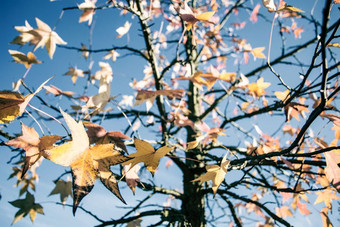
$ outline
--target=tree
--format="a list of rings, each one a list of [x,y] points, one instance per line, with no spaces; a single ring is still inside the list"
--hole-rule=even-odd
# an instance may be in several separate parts
[[[0,121],[6,127],[21,121],[22,133],[10,131],[10,127],[1,129],[2,146],[10,146],[14,153],[11,161],[13,172],[10,177],[17,177],[17,186],[22,185],[19,193],[27,198],[9,202],[18,209],[13,224],[28,214],[33,222],[37,213],[43,213],[43,206],[35,200],[34,191],[39,172],[38,166],[43,158],[52,161],[47,164],[52,170],[57,164],[67,169],[55,180],[51,195],[60,193],[60,205],[72,206],[74,216],[78,207],[97,220],[99,226],[114,226],[122,224],[136,226],[143,222],[149,225],[189,226],[246,225],[251,222],[260,226],[292,226],[296,214],[308,215],[312,212],[320,212],[324,226],[330,226],[337,217],[331,214],[340,192],[339,118],[337,104],[339,69],[338,30],[340,23],[336,1],[327,0],[300,6],[270,0],[259,3],[244,0],[228,1],[97,1],[86,0],[80,4],[62,8],[56,27],[52,27],[36,17],[36,27],[27,22],[14,28],[20,33],[10,43],[21,46],[33,45],[27,53],[15,50],[8,50],[15,62],[23,64],[27,69],[23,77],[15,83],[14,91],[0,91]],[[96,183],[96,178],[119,199],[119,207],[126,203],[121,191],[122,185],[128,185],[136,195],[144,189],[148,195],[118,219],[103,220],[80,204]],[[40,61],[38,47],[45,48],[51,61],[58,50],[81,53],[88,69],[64,65],[67,78],[57,75],[53,78],[46,77],[38,88],[31,88],[30,69],[46,63]],[[116,30],[117,36],[113,43],[97,49],[91,40],[100,24],[94,22],[107,12],[124,15],[124,25]],[[120,82],[119,76],[114,77],[112,67],[120,68],[119,58],[130,59],[130,65],[145,64],[144,75],[137,75],[123,95],[116,94],[110,87]],[[68,19],[64,15],[76,15],[80,12],[79,23],[88,23],[90,42],[78,40],[71,45],[58,27]],[[166,179],[157,179],[165,160],[177,174],[182,188],[173,188]],[[59,78],[75,85],[70,92],[52,85]],[[259,28],[261,33],[269,32],[264,45],[257,45],[259,34]],[[107,130],[109,124],[118,125],[125,129],[118,131]],[[55,121],[65,129],[64,134],[56,133]],[[66,203],[68,196],[73,196],[73,206]],[[124,68],[127,75],[132,69]],[[131,34],[126,42],[121,40]],[[72,176],[72,183],[65,179]],[[87,81],[79,86],[80,80]],[[156,196],[162,200],[151,199]]]

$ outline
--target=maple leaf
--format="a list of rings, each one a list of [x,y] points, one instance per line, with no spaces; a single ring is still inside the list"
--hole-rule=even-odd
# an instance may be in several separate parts
[[[125,175],[126,182],[129,187],[132,191],[135,196],[135,189],[137,185],[138,181],[139,183],[140,181],[139,177],[137,173],[139,171],[141,167],[138,164],[134,165],[131,169],[131,165],[133,164],[129,164],[124,166],[124,170],[123,172]]]
[[[93,18],[94,13],[95,15],[95,8],[96,8],[95,4],[97,0],[85,0],[85,2],[84,2],[79,5],[78,6],[79,9],[83,11],[83,12],[79,19],[79,23],[83,22],[88,21],[88,25],[91,25]]]
[[[339,127],[340,127],[340,117],[339,115],[331,114],[323,114],[322,117],[325,117],[332,121],[334,124],[335,125]]]
[[[289,5],[285,3],[277,9],[278,12],[287,11],[293,12],[304,13],[304,11],[300,9],[293,6]]]
[[[176,78],[176,80],[189,80],[195,84],[200,90],[204,90],[203,89],[202,85],[209,86],[209,84],[206,80],[202,78],[202,77],[207,74],[204,74],[203,71],[196,71],[191,77],[187,77],[181,76],[183,77]]]
[[[55,187],[51,192],[49,195],[49,196],[57,194],[60,194],[60,200],[63,205],[65,204],[68,197],[68,196],[73,197],[72,194],[72,181],[69,180],[65,181],[61,179],[54,181],[55,185]]]
[[[278,91],[274,92],[275,96],[279,99],[284,102],[290,97],[290,92],[288,89],[283,92]]]
[[[89,138],[81,121],[78,123],[68,114],[61,110],[61,112],[71,132],[72,137],[72,141],[66,143],[48,150],[44,151],[44,157],[59,165],[71,167],[73,182],[73,213],[74,215],[80,202],[86,195],[90,193],[94,186],[95,181],[98,177],[108,190],[109,190],[123,202],[125,203],[119,191],[118,184],[113,174],[110,169],[110,166],[118,164],[130,159],[126,157],[114,149],[114,144],[101,144],[90,147]]]
[[[134,106],[142,104],[145,102],[146,102],[147,110],[148,112],[150,110],[156,97],[160,95],[166,96],[170,99],[176,98],[180,98],[184,93],[184,90],[182,89],[173,89],[169,90],[159,90],[155,91],[141,90],[138,91],[135,101]]]
[[[90,144],[96,143],[97,144],[106,144],[111,142],[117,147],[127,152],[127,150],[123,140],[121,139],[129,139],[131,138],[127,136],[119,131],[111,131],[107,132],[103,127],[97,124],[90,122],[84,121],[83,123],[87,129],[87,134],[89,138]]]
[[[262,0],[263,5],[266,7],[269,12],[274,12],[276,11],[276,7],[274,3],[274,0]]]
[[[43,86],[46,91],[46,93],[51,93],[55,96],[57,96],[64,95],[68,97],[73,97],[71,96],[75,93],[71,91],[63,91],[60,89],[52,85],[49,86],[45,85],[47,86]]]
[[[212,187],[214,194],[216,194],[218,188],[224,179],[227,172],[230,161],[226,159],[227,155],[227,153],[223,158],[220,165],[207,165],[206,168],[207,172],[199,177],[191,181],[194,182],[198,181],[203,182],[211,180],[213,184]]]
[[[87,61],[88,55],[89,57],[89,52],[87,47],[83,44],[81,44],[82,46],[81,51],[82,49],[82,55]]]
[[[76,82],[78,77],[84,77],[84,73],[83,70],[79,69],[76,67],[69,67],[69,71],[64,74],[65,75],[70,75],[73,83],[74,85]]]
[[[99,85],[98,94],[95,95],[90,97],[86,104],[85,109],[90,108],[94,108],[94,109],[91,114],[95,114],[104,110],[104,109],[107,104],[111,99],[110,93],[111,91],[111,83],[113,79],[113,74],[111,66],[108,63],[104,62],[99,62],[100,70],[96,72],[95,76],[94,74],[94,79],[99,80]]]
[[[158,166],[160,158],[161,158],[171,151],[174,147],[172,147],[164,146],[155,151],[155,150],[151,144],[143,140],[141,140],[136,138],[135,137],[134,142],[137,152],[129,155],[128,157],[133,159],[131,159],[123,163],[122,164],[122,165],[126,165],[131,164],[131,168],[132,168],[137,164],[141,162],[143,162],[146,167],[151,173],[153,176]]]
[[[43,208],[40,204],[36,203],[35,204],[35,199],[33,195],[27,191],[25,199],[19,199],[14,201],[8,202],[13,206],[19,208],[19,209],[16,213],[14,219],[12,223],[12,225],[20,220],[29,214],[29,216],[32,222],[35,220],[36,216],[37,213],[44,214],[43,209]]]
[[[292,212],[291,211],[288,206],[284,206],[280,207],[281,208],[277,207],[275,208],[276,214],[280,217],[285,218],[289,216],[293,216]]]
[[[252,56],[253,54],[254,59],[257,58],[261,58],[265,59],[266,58],[264,54],[262,53],[265,48],[266,47],[259,47],[257,48],[252,49],[248,52],[251,52]]]
[[[292,117],[296,118],[299,122],[299,114],[303,116],[303,112],[309,112],[308,107],[307,105],[299,104],[301,103],[292,102],[290,103],[289,103],[284,107],[284,111],[286,116],[286,120],[287,122],[291,120]]]
[[[264,81],[263,77],[261,77],[255,82],[247,85],[247,88],[250,90],[247,92],[259,98],[260,97],[266,93],[266,92],[267,91],[263,90],[271,85],[271,83],[265,82]]]
[[[330,220],[327,214],[328,212],[328,208],[325,207],[321,209],[320,213],[323,224],[323,227],[333,227],[333,225]]]
[[[249,20],[253,22],[253,23],[257,22],[258,18],[257,16],[259,12],[260,6],[260,4],[257,4],[254,8],[252,12]]]
[[[124,25],[124,26],[117,28],[116,31],[118,34],[116,38],[120,38],[124,35],[128,33],[132,24],[133,23],[131,23],[127,21],[126,21]]]
[[[8,123],[9,122],[13,120],[17,117],[22,115],[31,99],[35,96],[34,95],[38,93],[49,80],[53,78],[54,77],[51,77],[39,86],[36,91],[32,94],[27,94],[29,95],[24,96],[17,92],[7,91],[0,91],[0,124]]]
[[[187,22],[186,26],[187,30],[190,30],[193,26],[195,24],[199,21],[206,22],[214,24],[213,22],[209,21],[209,20],[215,13],[216,12],[212,11],[201,13],[197,15],[195,15],[191,9],[187,4],[187,2],[184,2],[184,8],[182,8],[179,10],[179,14],[183,21]]]
[[[340,162],[340,155],[333,150],[324,153],[326,160],[326,165],[325,172],[326,176],[331,183],[336,189],[340,194],[340,167],[338,166]]]
[[[36,41],[34,41],[34,35],[33,35],[29,33],[28,32],[34,29],[33,28],[26,20],[25,22],[25,26],[15,26],[14,28],[21,33],[20,35],[14,38],[15,39],[11,41],[11,44],[25,45],[28,42],[30,42],[31,45],[35,45],[36,43]]]
[[[315,201],[314,204],[316,204],[324,202],[327,208],[331,210],[332,206],[332,200],[336,200],[340,199],[336,194],[334,190],[335,189],[326,188],[328,189],[326,189],[322,191],[317,191],[316,193],[318,196]]]
[[[119,58],[120,54],[116,51],[114,50],[110,50],[112,51],[108,51],[110,52],[104,56],[105,61],[106,60],[111,58],[113,62],[115,62],[118,56]]]
[[[62,138],[61,136],[53,135],[49,135],[39,138],[39,136],[35,129],[27,126],[22,123],[21,125],[22,127],[22,136],[20,136],[14,139],[7,141],[6,144],[10,146],[21,148],[25,150],[25,160],[22,172],[21,178],[22,178],[30,167],[40,159],[43,151],[52,147],[54,143]]]
[[[12,56],[15,62],[19,63],[24,64],[26,68],[28,68],[33,64],[38,64],[42,62],[38,60],[37,60],[35,55],[31,52],[29,52],[26,56],[24,53],[14,50],[9,50],[9,52]]]
[[[38,28],[28,31],[28,33],[32,34],[34,38],[32,38],[31,42],[35,43],[34,52],[37,48],[42,47],[42,49],[45,45],[50,58],[52,59],[55,51],[56,47],[57,44],[64,45],[68,44],[55,32],[45,23],[39,19],[35,17]]]

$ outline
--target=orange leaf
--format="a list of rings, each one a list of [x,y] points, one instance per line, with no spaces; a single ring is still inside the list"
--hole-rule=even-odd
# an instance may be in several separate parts
[[[309,112],[308,107],[307,105],[300,104],[298,103],[292,102],[288,104],[284,107],[286,118],[287,123],[292,117],[296,118],[299,122],[299,114],[302,115],[304,111],[305,112]]]

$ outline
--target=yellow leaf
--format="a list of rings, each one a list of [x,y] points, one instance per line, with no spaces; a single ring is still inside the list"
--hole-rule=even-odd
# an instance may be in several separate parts
[[[330,43],[326,46],[331,47],[340,47],[340,44],[338,43]]]
[[[7,145],[16,147],[21,148],[25,150],[25,159],[21,177],[22,178],[28,169],[30,167],[39,160],[41,156],[41,152],[47,149],[51,148],[54,143],[62,138],[61,136],[51,135],[44,136],[40,138],[38,134],[34,128],[31,128],[27,126],[22,123],[22,136],[13,139],[6,142]]]
[[[198,181],[203,182],[211,180],[213,184],[212,187],[214,194],[216,194],[218,188],[224,179],[227,172],[230,161],[226,159],[227,155],[227,153],[222,160],[220,166],[216,165],[207,165],[206,167],[207,173],[206,173],[195,179],[192,182]]]
[[[193,149],[194,149],[199,145],[199,141],[196,140],[188,142],[186,147],[186,151]]]
[[[96,179],[99,178],[104,185],[123,202],[125,203],[119,191],[117,182],[113,174],[110,169],[110,166],[126,161],[130,159],[122,155],[118,151],[114,150],[114,144],[101,144],[90,147],[89,139],[82,122],[77,122],[68,114],[61,110],[61,112],[71,132],[72,137],[72,141],[66,143],[48,150],[44,151],[44,157],[60,165],[71,167],[73,180],[73,194],[74,198],[73,205],[73,213],[75,214],[77,208],[80,202],[86,195],[90,193],[94,185]]]
[[[261,52],[266,48],[264,47],[257,47],[259,48],[255,48],[251,50],[252,55],[256,58],[266,58],[264,54]]]
[[[290,5],[285,4],[285,5],[281,7],[276,11],[284,11],[288,10],[286,11],[291,11],[295,12],[304,13],[304,11],[300,9]]]
[[[33,64],[38,64],[42,62],[38,60],[37,60],[35,55],[31,52],[28,53],[27,56],[23,53],[18,51],[13,50],[9,50],[9,52],[12,56],[15,62],[19,63],[24,64],[26,68],[28,68]]]
[[[216,13],[213,11],[208,11],[210,12],[205,12],[200,14],[196,16],[196,20],[197,19],[201,21],[207,21]]]
[[[158,166],[160,158],[161,158],[171,151],[173,147],[164,146],[155,151],[152,145],[145,141],[135,138],[134,141],[137,152],[130,155],[127,157],[133,158],[121,164],[123,165],[127,165],[131,163],[131,168],[137,164],[141,162],[144,162],[144,164],[148,170],[152,173],[152,176],[154,174]]]

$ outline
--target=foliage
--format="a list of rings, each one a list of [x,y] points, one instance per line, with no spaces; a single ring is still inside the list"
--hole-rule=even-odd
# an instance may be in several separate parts
[[[15,84],[13,91],[0,91],[1,144],[13,149],[13,172],[9,178],[17,177],[16,187],[23,183],[19,197],[26,193],[26,197],[9,203],[20,210],[15,215],[13,224],[28,214],[33,222],[37,213],[44,214],[42,206],[35,202],[34,193],[37,182],[41,160],[46,159],[67,169],[54,181],[55,187],[49,195],[60,194],[60,204],[66,206],[69,195],[73,200],[73,215],[78,207],[97,220],[101,226],[124,224],[131,226],[143,224],[178,226],[234,225],[239,226],[255,221],[258,226],[291,225],[298,214],[306,215],[319,212],[324,226],[331,226],[334,219],[334,201],[340,199],[340,149],[338,145],[340,130],[338,103],[339,81],[339,56],[338,30],[340,23],[336,1],[327,0],[298,7],[290,5],[283,1],[263,0],[262,4],[247,0],[223,1],[158,1],[117,1],[85,0],[76,5],[63,8],[55,27],[51,27],[36,17],[37,28],[33,28],[26,20],[24,26],[14,26],[20,34],[10,43],[19,46],[34,45],[27,53],[11,49],[9,53],[16,63],[23,64],[27,71]],[[95,36],[94,27],[102,26],[94,22],[105,12],[120,13],[125,25],[121,26],[114,22],[116,35],[113,45],[100,49],[93,48],[92,41],[78,40],[79,46],[72,46],[63,40],[65,32],[56,28],[66,20],[65,14],[80,14],[79,23],[87,22],[90,39]],[[97,179],[122,202],[126,203],[120,189],[127,185],[136,196],[142,189],[149,194],[126,214],[117,219],[103,220],[79,204],[91,192]],[[58,49],[82,54],[82,63],[87,69],[64,65],[64,77],[57,75],[41,84],[38,89],[30,89],[30,69],[44,64],[40,57],[39,47],[46,48],[50,61],[56,61]],[[121,83],[119,76],[115,76],[112,67],[121,68],[119,61],[124,57],[130,59],[133,66],[135,55],[145,62],[143,74],[137,75],[128,86]],[[174,188],[167,179],[156,180],[158,174],[173,170],[181,172],[176,177],[182,188]],[[56,82],[56,78],[72,83],[74,90],[66,91],[51,84]],[[268,37],[264,43],[259,41],[253,28],[268,31]],[[64,136],[54,135],[52,121],[61,125],[65,131]],[[22,135],[17,135],[7,127],[21,121]],[[117,83],[125,93],[121,95],[112,87]],[[155,195],[160,196],[164,201],[151,199]],[[111,125],[121,130],[108,131]],[[133,69],[123,68],[127,75]],[[45,163],[52,170],[56,165]],[[64,178],[72,176],[72,182]],[[43,135],[39,137],[38,127]],[[134,147],[136,152],[129,154]],[[47,94],[40,93],[43,88]]]

